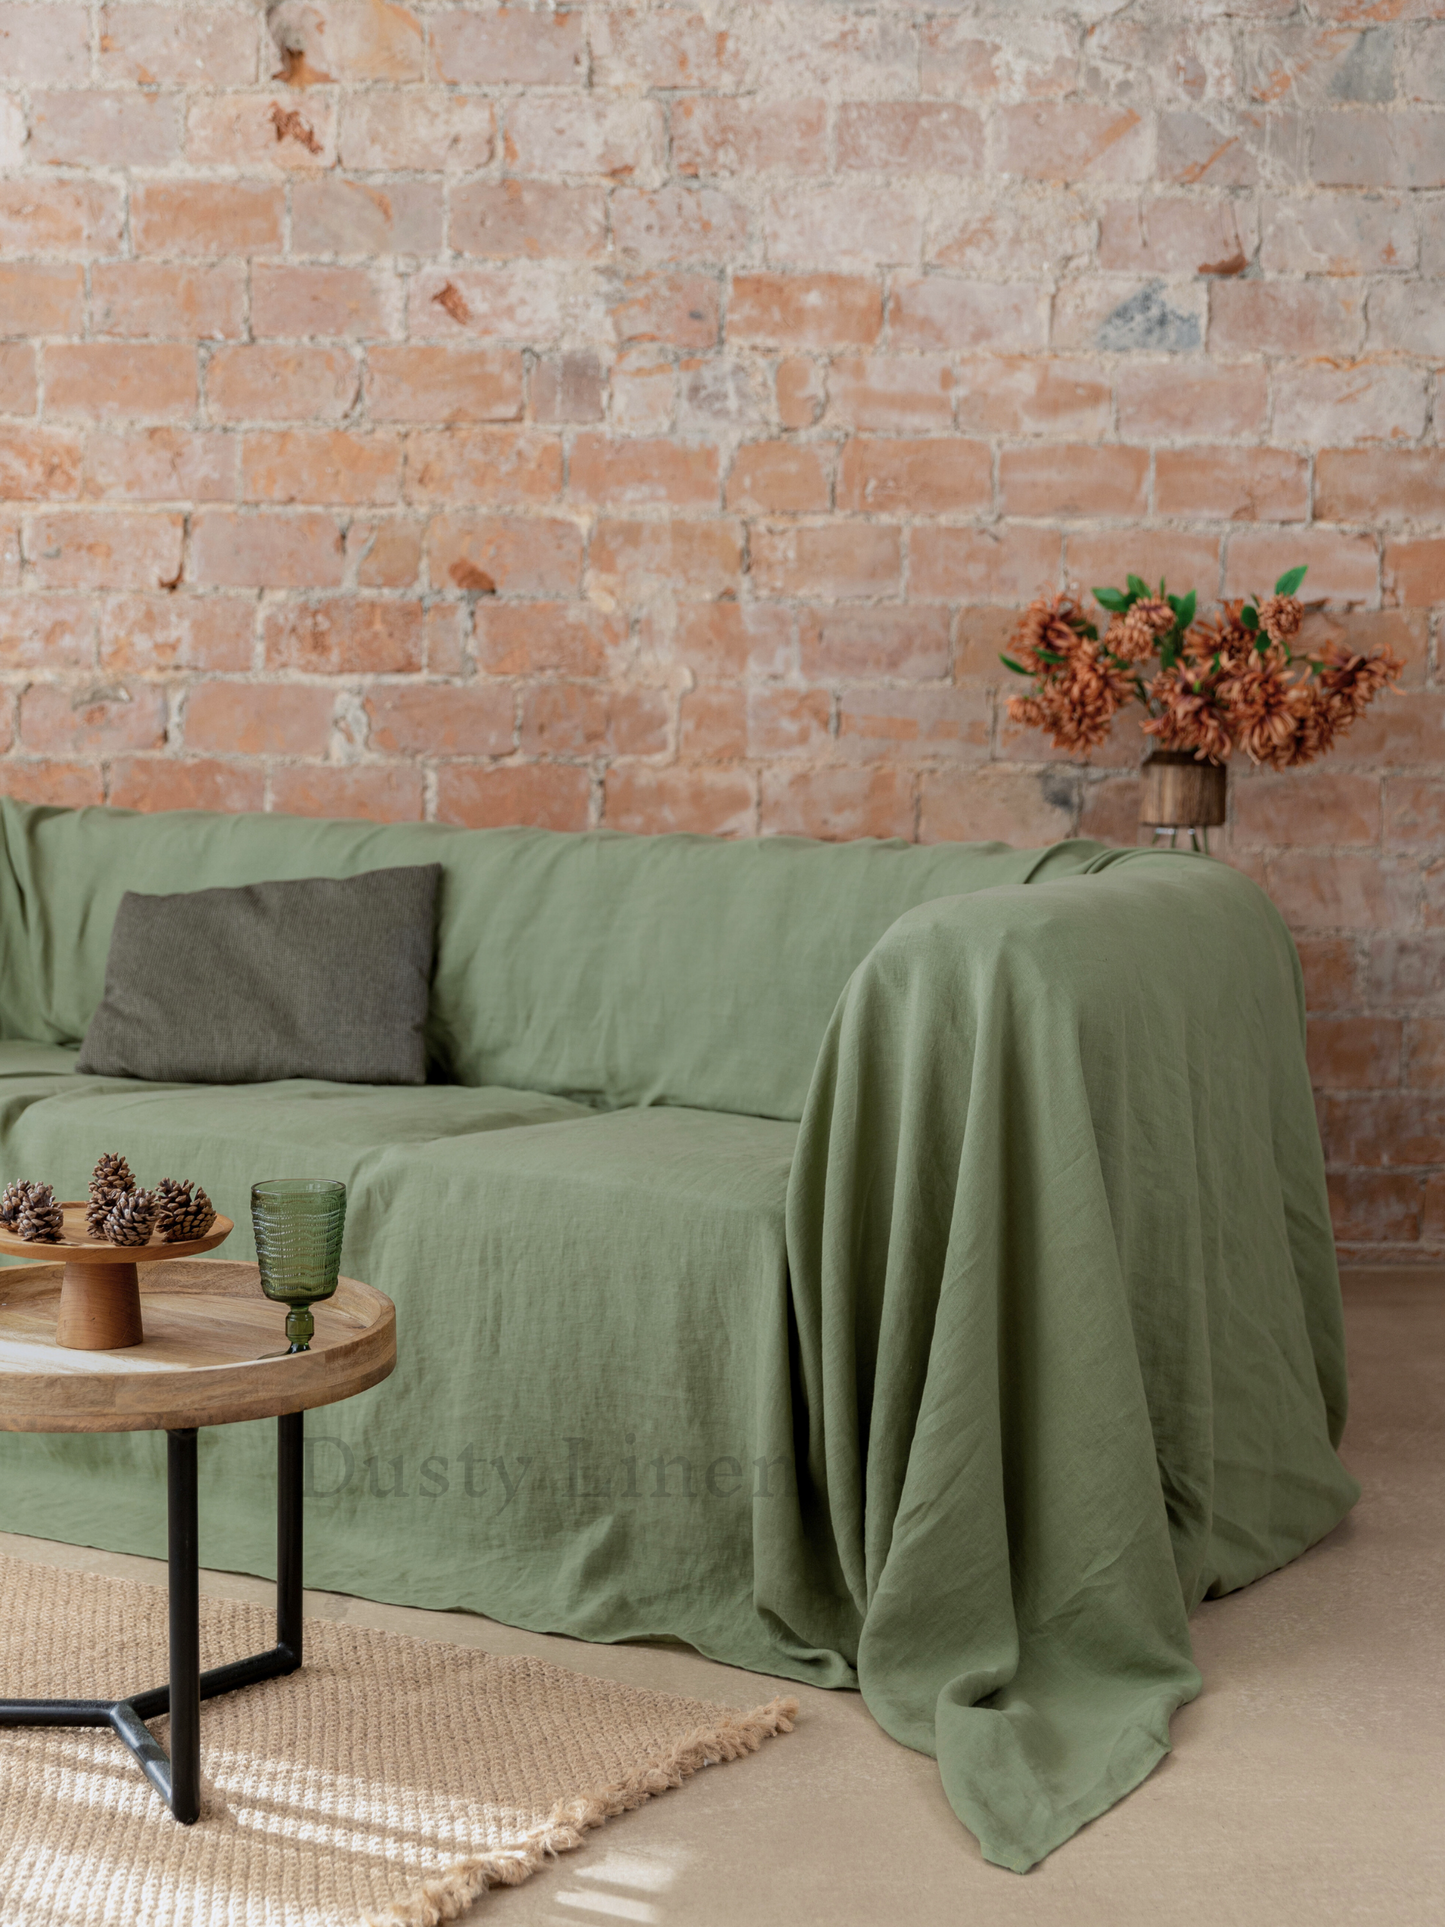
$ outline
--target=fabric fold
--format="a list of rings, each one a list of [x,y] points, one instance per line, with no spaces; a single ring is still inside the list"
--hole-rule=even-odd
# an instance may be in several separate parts
[[[1298,965],[1288,933],[1262,892],[1222,864],[1141,851],[1102,858],[1083,873],[929,902],[899,918],[853,975],[828,1030],[799,1134],[786,1205],[793,1337],[768,1406],[796,1433],[798,1502],[760,1520],[755,1595],[803,1643],[835,1644],[852,1657],[868,1707],[894,1738],[937,1755],[949,1800],[994,1862],[1023,1871],[1140,1782],[1167,1749],[1170,1714],[1199,1690],[1186,1616],[1207,1590],[1228,1590],[1286,1562],[1337,1524],[1358,1493],[1335,1454],[1345,1401],[1337,1276],[1303,1043]]]

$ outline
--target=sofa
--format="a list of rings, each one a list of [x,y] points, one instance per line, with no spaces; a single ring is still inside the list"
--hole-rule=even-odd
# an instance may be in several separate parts
[[[1251,881],[1209,858],[1068,842],[1050,848],[653,837],[28,806],[4,799],[0,817],[0,1166],[78,1197],[102,1151],[124,1151],[142,1181],[191,1176],[237,1224],[219,1256],[250,1258],[249,1185],[272,1175],[340,1176],[350,1188],[344,1268],[396,1300],[401,1362],[388,1383],[307,1421],[308,1583],[593,1640],[675,1637],[734,1665],[824,1686],[857,1687],[889,1734],[937,1757],[947,1798],[997,1864],[1024,1870],[1134,1787],[1167,1751],[1170,1714],[1199,1689],[1186,1622],[1196,1602],[1278,1568],[1332,1529],[1358,1493],[1336,1454],[1346,1406],[1339,1292],[1303,1039],[1299,962],[1278,914]],[[220,1088],[78,1075],[76,1049],[99,999],[120,896],[434,863],[443,866],[425,1086],[368,1087],[300,1080]],[[165,1544],[163,1441],[152,1433],[76,1439],[0,1433],[0,1528],[155,1556]],[[245,1425],[202,1434],[202,1561],[255,1574],[273,1571],[274,1434]]]

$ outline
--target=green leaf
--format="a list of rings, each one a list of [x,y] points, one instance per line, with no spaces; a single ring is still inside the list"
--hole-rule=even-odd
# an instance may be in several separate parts
[[[1275,585],[1275,594],[1282,596],[1293,596],[1301,585],[1307,572],[1307,565],[1303,565],[1286,572],[1279,577]]]
[[[1114,613],[1124,613],[1129,606],[1129,598],[1115,588],[1096,588],[1092,590],[1093,598],[1104,608]]]
[[[1018,675],[1027,677],[1032,674],[1019,663],[1007,655],[1001,654],[999,659],[1004,666],[1012,672]]]
[[[1255,608],[1247,604],[1242,608],[1240,618],[1242,626],[1249,631],[1255,631],[1259,629],[1259,617]]]
[[[1051,664],[1062,664],[1065,659],[1061,654],[1038,647],[1035,652],[1042,660]]]
[[[1177,662],[1179,653],[1173,637],[1169,636],[1161,639],[1159,651],[1161,665],[1165,670],[1172,669]]]
[[[1152,599],[1153,593],[1146,582],[1135,574],[1129,574],[1126,579],[1128,588],[1134,599]]]
[[[1180,631],[1187,630],[1194,621],[1197,603],[1197,591],[1191,590],[1185,597],[1177,601],[1171,597],[1170,604],[1175,611]]]
[[[1099,632],[1096,625],[1087,622],[1082,624],[1080,632],[1088,639],[1092,641],[1097,641]]]

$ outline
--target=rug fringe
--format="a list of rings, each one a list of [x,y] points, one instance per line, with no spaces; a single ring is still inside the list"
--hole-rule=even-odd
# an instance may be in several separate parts
[[[541,1868],[550,1857],[582,1846],[586,1832],[678,1785],[703,1767],[756,1752],[767,1738],[792,1731],[799,1708],[794,1698],[777,1698],[762,1706],[685,1737],[665,1758],[640,1769],[620,1782],[591,1794],[571,1796],[558,1802],[543,1823],[512,1846],[456,1862],[381,1914],[368,1914],[358,1927],[435,1927],[457,1919],[492,1886],[517,1886]]]

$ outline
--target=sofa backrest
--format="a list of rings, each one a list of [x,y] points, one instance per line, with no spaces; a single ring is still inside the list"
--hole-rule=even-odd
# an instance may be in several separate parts
[[[999,844],[912,845],[871,841],[834,845],[793,838],[750,840],[333,822],[269,815],[63,810],[0,799],[0,1028],[6,1036],[75,1044],[100,1001],[112,924],[123,891],[161,893],[437,861],[444,869],[430,1033],[436,1074],[456,1081],[566,1094],[608,1106],[665,1103],[783,1118],[799,1117],[827,1022],[850,973],[897,916],[923,900],[1083,870],[1100,846],[1078,843],[1020,852]]]

